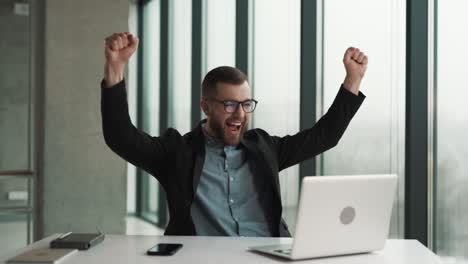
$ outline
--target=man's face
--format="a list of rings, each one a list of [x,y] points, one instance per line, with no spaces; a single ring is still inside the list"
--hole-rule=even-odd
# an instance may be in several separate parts
[[[251,113],[246,113],[241,105],[238,105],[237,109],[232,113],[227,112],[222,101],[229,101],[242,102],[251,99],[251,90],[247,81],[239,85],[224,83],[217,83],[217,93],[211,98],[203,98],[202,106],[207,118],[208,131],[212,133],[215,137],[221,141],[226,145],[231,145],[235,146],[239,144],[242,136],[247,129],[251,117]]]

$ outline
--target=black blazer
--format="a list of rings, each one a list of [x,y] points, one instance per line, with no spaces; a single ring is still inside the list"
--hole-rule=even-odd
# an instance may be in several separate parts
[[[165,232],[166,235],[196,235],[194,225],[191,217],[190,210],[203,168],[205,153],[205,139],[201,129],[201,123],[189,133],[182,135],[175,129],[169,128],[160,137],[153,137],[133,126],[129,116],[125,84],[124,80],[111,88],[104,88],[101,82],[101,106],[103,130],[105,142],[114,152],[127,161],[146,171],[158,180],[166,192],[170,217],[170,220]],[[366,97],[361,93],[357,96],[341,87],[333,103],[327,113],[311,128],[302,131],[292,136],[288,135],[284,137],[272,136],[262,129],[253,129],[246,131],[241,141],[247,151],[248,156],[254,159],[260,171],[257,177],[266,177],[272,184],[275,193],[273,202],[275,224],[279,228],[274,236],[291,236],[287,226],[282,217],[282,207],[280,195],[279,172],[289,167],[311,158],[335,146],[339,141],[352,118]]]

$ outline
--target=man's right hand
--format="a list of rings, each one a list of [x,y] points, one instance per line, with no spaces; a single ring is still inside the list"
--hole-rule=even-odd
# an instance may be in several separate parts
[[[139,39],[135,36],[130,33],[127,32],[123,33],[116,33],[110,36],[105,39],[105,57],[106,59],[104,73],[105,87],[111,87],[123,80],[124,76],[125,65],[127,64],[129,59],[132,55],[137,50]]]

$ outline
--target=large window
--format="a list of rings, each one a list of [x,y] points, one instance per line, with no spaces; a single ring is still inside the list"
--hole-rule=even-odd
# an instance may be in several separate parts
[[[167,109],[163,109],[168,118],[168,126],[176,128],[182,134],[191,130],[191,113],[200,107],[198,103],[192,102],[192,91],[199,91],[192,84],[194,70],[201,66],[201,78],[212,68],[222,65],[235,65],[236,55],[248,54],[248,73],[254,97],[259,103],[252,120],[252,126],[264,129],[273,135],[282,136],[295,134],[300,131],[301,37],[301,0],[262,0],[248,1],[248,14],[249,33],[242,37],[242,30],[236,29],[236,19],[246,19],[245,14],[236,14],[236,0],[210,0],[194,1],[175,0],[160,2],[167,3],[168,8],[147,16],[144,26],[147,45],[144,45],[143,60],[149,61],[149,56],[155,56],[152,63],[161,62],[160,69],[167,69],[168,87],[159,87],[156,79],[154,85],[145,84],[145,89],[156,96],[158,90],[168,91]],[[336,148],[319,157],[316,164],[318,175],[380,174],[391,173],[399,175],[399,184],[391,226],[391,236],[402,237],[404,232],[404,213],[405,107],[405,63],[406,1],[399,0],[371,1],[323,0],[317,1],[319,13],[317,32],[318,45],[317,56],[317,72],[318,85],[309,89],[316,89],[317,98],[307,98],[317,108],[317,119],[321,117],[332,103],[345,76],[342,60],[344,51],[350,46],[359,47],[369,55],[370,63],[362,88],[367,98],[339,144]],[[299,166],[294,166],[279,173],[285,219],[293,232],[299,191]],[[159,18],[166,11],[168,16],[168,25],[161,25],[168,28],[167,39],[149,39],[147,35],[159,36]],[[146,62],[142,79],[158,78],[159,64],[150,65]],[[159,60],[156,55],[160,44],[167,41],[167,62]],[[144,124],[157,123],[158,108],[148,112]],[[236,46],[236,41],[249,37],[248,53]],[[197,27],[199,19],[201,19],[201,36],[194,35],[193,26]],[[144,98],[151,105],[158,106],[159,93],[158,97]],[[192,7],[193,3],[202,4],[201,18],[198,13],[198,6]],[[201,61],[198,61],[198,49],[201,49]],[[201,46],[191,40],[198,42],[201,37]],[[157,6],[154,0],[149,3]],[[312,118],[310,126],[315,125]],[[158,200],[151,198],[151,203]]]
[[[369,66],[364,80],[361,86],[361,90],[367,97],[338,145],[333,149],[323,154],[319,168],[321,174],[328,175],[375,174],[391,173],[398,174],[400,182],[391,225],[391,235],[402,237],[404,225],[403,221],[404,169],[404,148],[405,74],[405,0],[387,0],[383,1],[365,0],[328,0],[323,2],[324,6],[323,35],[323,84],[321,108],[322,114],[328,109],[336,95],[345,75],[345,71],[342,61],[345,50],[350,46],[359,47],[369,55]]]
[[[192,63],[191,59],[192,19],[192,1],[180,0],[171,0],[169,3],[169,43],[168,47],[169,51],[168,79],[169,109],[169,126],[177,129],[181,134],[185,134],[191,130],[191,83]]]
[[[176,128],[182,135],[191,130],[190,116],[192,107],[191,102],[191,75],[192,65],[191,61],[192,15],[192,8],[191,3],[183,0],[173,0],[169,1],[153,0],[145,4],[142,13],[143,17],[141,58],[142,74],[142,83],[140,99],[140,127],[153,136],[159,136],[162,128],[171,127]],[[139,192],[140,202],[138,203],[139,213],[143,218],[164,228],[167,223],[167,213],[165,196],[158,182],[150,175],[140,170],[141,176],[139,183]],[[162,79],[167,77],[167,85],[161,88]],[[162,38],[163,30],[167,30],[167,37]],[[167,15],[167,21],[162,22],[161,18]],[[165,115],[164,119],[160,118],[161,114]],[[167,61],[160,59],[166,57]],[[165,96],[167,91],[167,102]],[[165,75],[160,77],[161,73]]]
[[[0,2],[0,33],[2,37],[0,41],[2,53],[0,63],[0,255],[13,251],[25,246],[32,241],[33,227],[32,219],[34,210],[33,201],[33,185],[36,176],[35,169],[34,137],[36,136],[35,123],[35,113],[33,109],[36,104],[36,84],[32,80],[37,77],[34,71],[38,65],[36,60],[38,56],[35,52],[37,37],[36,33],[37,29],[33,19],[37,14],[36,6],[28,1],[12,1],[8,0]]]
[[[435,129],[436,141],[436,173],[434,194],[435,198],[435,249],[438,254],[444,257],[445,263],[468,263],[468,202],[468,166],[468,142],[467,138],[468,124],[468,110],[467,105],[468,91],[466,85],[466,78],[468,71],[466,64],[468,57],[466,50],[468,46],[468,36],[464,33],[468,25],[468,18],[465,13],[468,8],[468,2],[464,0],[454,0],[450,1],[438,1],[437,48],[436,69],[437,67],[436,100],[437,104]]]
[[[253,15],[251,26],[252,48],[249,52],[251,56],[251,69],[250,77],[254,98],[260,102],[253,116],[253,126],[264,129],[272,135],[283,136],[299,132],[299,112],[300,106],[299,102],[300,86],[300,27],[301,9],[300,0],[256,0],[250,2]],[[280,172],[280,179],[283,207],[283,215],[292,232],[295,224],[295,217],[298,199],[298,192],[299,170],[297,165]]]
[[[143,10],[143,22],[145,26],[142,29],[141,44],[139,52],[142,52],[141,60],[142,70],[142,80],[140,90],[141,93],[139,102],[141,111],[140,116],[140,126],[144,131],[153,136],[159,136],[160,91],[160,68],[159,64],[160,52],[160,0],[153,0],[146,4]],[[145,172],[140,169],[140,187],[137,194],[140,198],[141,202],[137,209],[139,209],[139,214],[145,219],[154,223],[159,223],[158,215],[159,211],[159,185],[154,177]]]
[[[2,1],[0,8],[0,32],[3,36],[0,42],[2,48],[3,54],[0,65],[0,171],[17,170],[27,170],[31,168],[30,152],[31,148],[30,125],[31,124],[30,107],[31,94],[30,85],[31,36],[30,32],[29,1],[16,2],[12,1]]]
[[[128,64],[127,79],[126,78],[127,90],[127,98],[129,109],[129,114],[133,123],[136,124],[137,120],[137,107],[138,103],[137,99],[138,91],[138,55],[136,54],[131,57]],[[127,163],[127,214],[132,215],[136,213],[136,186],[137,168],[130,163]],[[131,4],[129,12],[129,31],[135,34],[138,34],[138,6],[135,4]]]
[[[202,79],[207,72],[216,67],[225,65],[230,66],[235,66],[235,50],[236,24],[236,0],[203,0],[203,13],[202,17],[203,21],[202,26],[203,44]]]

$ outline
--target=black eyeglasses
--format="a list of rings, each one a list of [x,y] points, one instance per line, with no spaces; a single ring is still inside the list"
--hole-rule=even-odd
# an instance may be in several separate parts
[[[249,99],[241,102],[229,100],[224,101],[213,98],[209,99],[224,105],[224,110],[228,113],[232,113],[236,112],[240,104],[241,105],[245,113],[250,113],[254,111],[258,102],[259,101],[257,101],[253,99]]]

